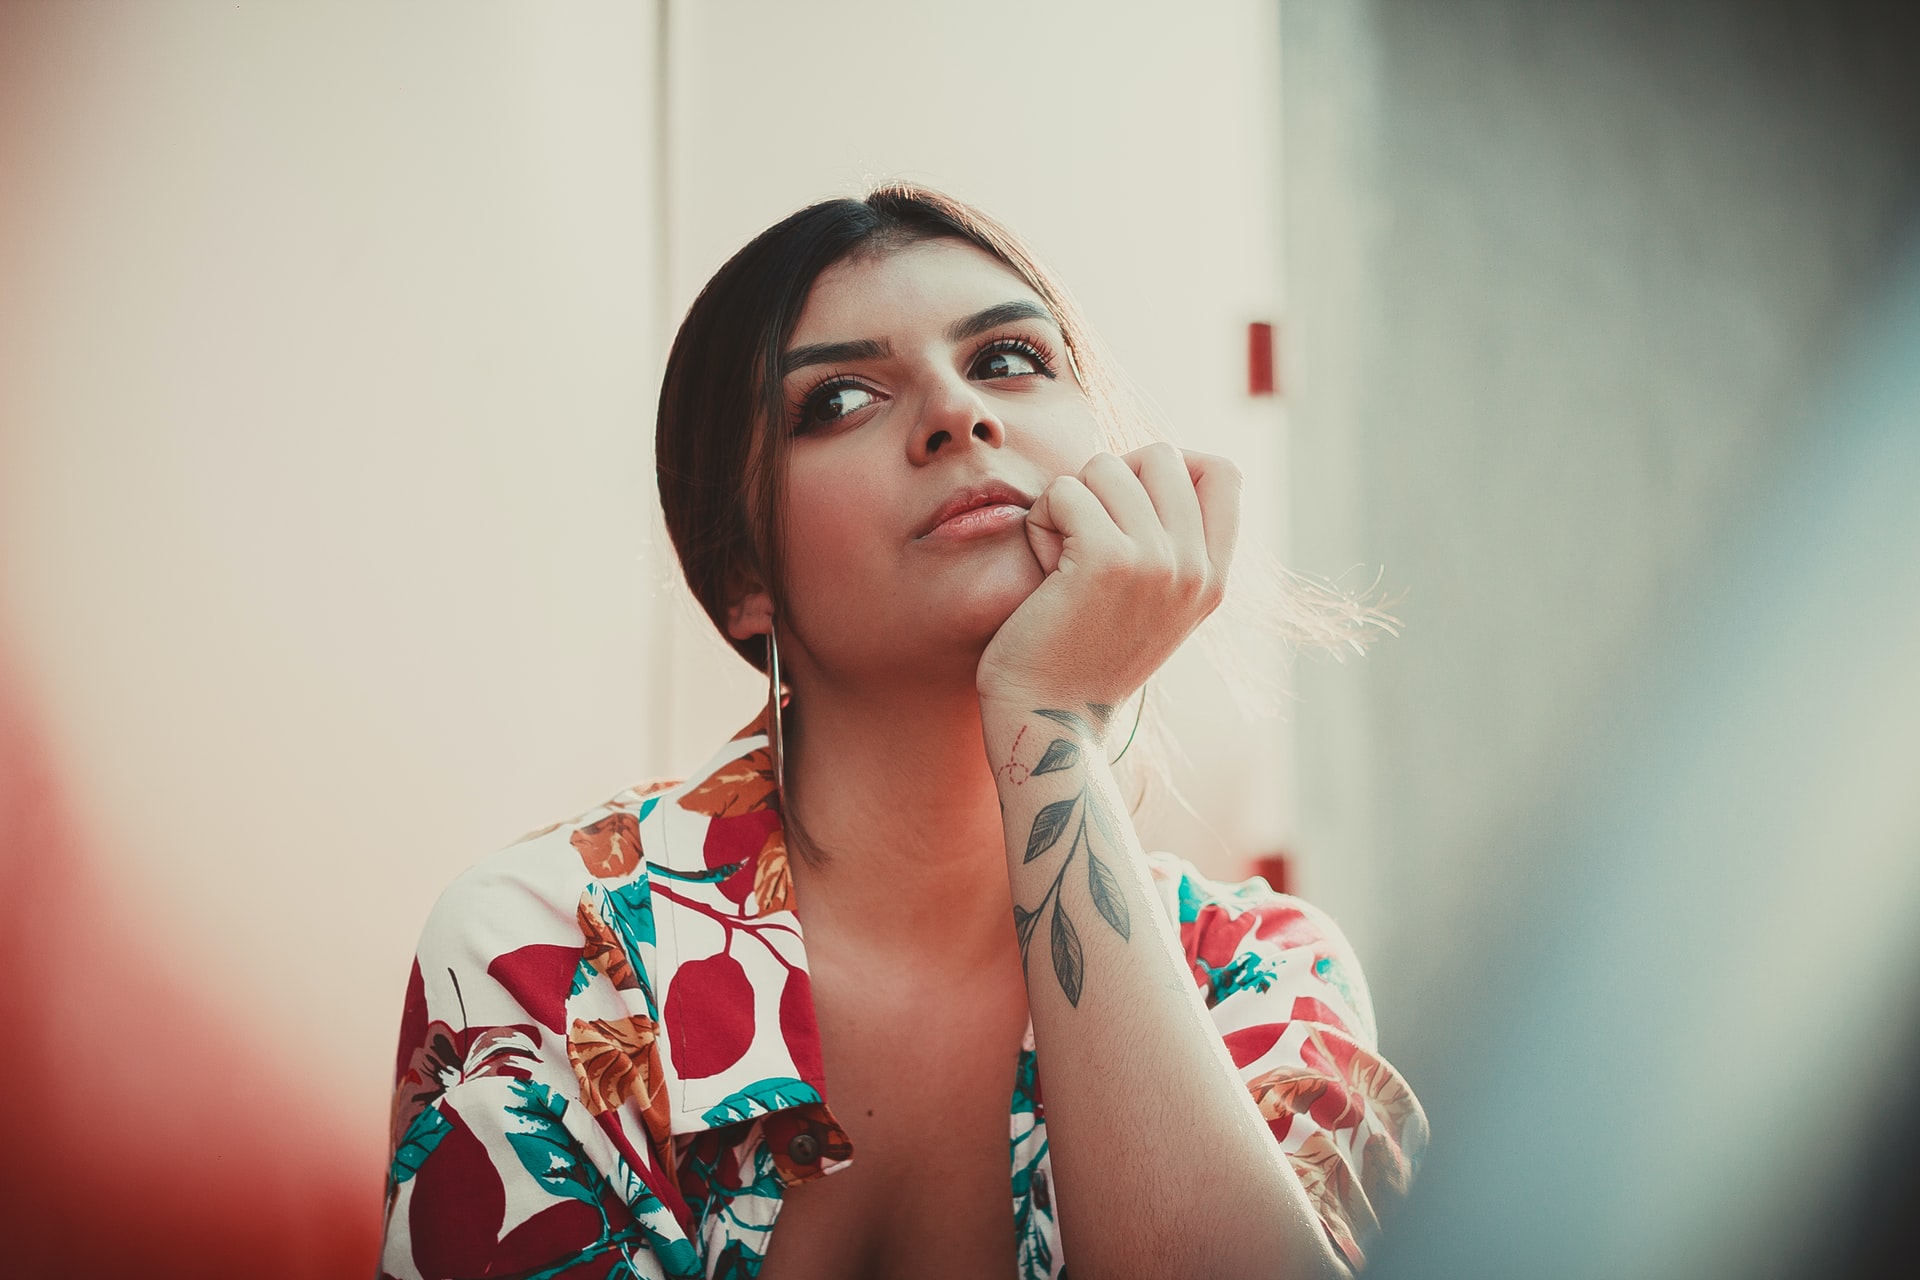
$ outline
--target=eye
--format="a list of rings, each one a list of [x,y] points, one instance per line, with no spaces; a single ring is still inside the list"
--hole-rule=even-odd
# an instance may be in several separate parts
[[[975,357],[969,376],[985,379],[1001,379],[1039,374],[1051,379],[1056,376],[1045,353],[1028,340],[1014,338],[1003,338],[990,343]]]
[[[796,408],[793,417],[793,431],[798,434],[817,428],[831,425],[878,402],[881,398],[878,393],[860,383],[843,380],[830,380],[818,386],[803,397]]]

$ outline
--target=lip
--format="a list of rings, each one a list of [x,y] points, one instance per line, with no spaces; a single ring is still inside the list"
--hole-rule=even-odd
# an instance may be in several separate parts
[[[967,485],[955,490],[932,512],[915,533],[916,540],[934,536],[972,536],[1020,524],[1034,499],[1014,486],[1000,480],[988,480]],[[1009,507],[1018,508],[1018,512],[1007,511]]]

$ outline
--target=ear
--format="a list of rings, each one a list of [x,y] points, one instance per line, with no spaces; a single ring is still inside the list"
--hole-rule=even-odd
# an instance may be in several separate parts
[[[744,640],[756,635],[766,635],[772,632],[774,615],[773,604],[770,594],[757,580],[746,579],[733,592],[733,601],[729,607],[727,621],[727,633],[733,640]]]

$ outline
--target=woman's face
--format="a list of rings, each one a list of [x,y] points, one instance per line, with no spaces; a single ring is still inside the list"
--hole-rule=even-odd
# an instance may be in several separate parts
[[[827,269],[815,282],[787,347],[781,380],[792,441],[784,487],[787,615],[779,619],[783,658],[802,677],[911,684],[970,672],[995,632],[1044,577],[1025,531],[1025,509],[1053,478],[1081,470],[1105,439],[1067,360],[1062,334],[1037,294],[995,257],[963,241],[938,239],[856,256]]]

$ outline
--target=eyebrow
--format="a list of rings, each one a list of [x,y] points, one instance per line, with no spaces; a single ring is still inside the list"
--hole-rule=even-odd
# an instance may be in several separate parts
[[[815,365],[877,359],[889,357],[893,354],[891,344],[880,340],[863,339],[850,341],[815,344],[789,349],[781,359],[780,371],[783,378],[802,368]]]
[[[780,373],[783,378],[800,369],[815,365],[887,358],[893,355],[892,345],[884,340],[860,339],[851,341],[814,344],[791,349],[784,354],[780,363]],[[1031,301],[1016,300],[995,305],[955,321],[943,333],[948,342],[958,343],[997,327],[1018,321],[1029,320],[1041,321],[1058,329],[1058,323],[1047,309]]]
[[[956,321],[946,329],[945,336],[949,342],[958,343],[991,329],[1021,320],[1038,320],[1058,328],[1057,322],[1046,309],[1031,301],[1016,300],[996,305]]]

